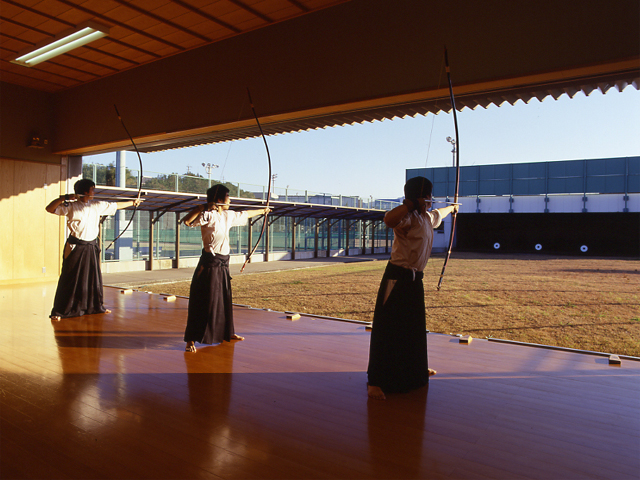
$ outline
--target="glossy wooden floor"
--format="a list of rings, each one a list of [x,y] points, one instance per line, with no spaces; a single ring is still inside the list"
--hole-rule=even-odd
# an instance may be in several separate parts
[[[123,296],[116,288],[105,288],[106,303],[114,313],[51,323],[48,317],[56,284],[0,288],[1,327],[0,338],[0,477],[5,478],[230,478],[285,478],[546,479],[638,479],[640,470],[640,362],[624,361],[621,367],[608,366],[607,358],[476,340],[466,346],[445,335],[429,334],[430,364],[439,371],[428,388],[408,394],[391,396],[384,402],[367,400],[365,385],[369,335],[361,325],[307,318],[292,322],[279,313],[236,308],[236,330],[247,338],[243,342],[200,348],[196,354],[185,353],[182,338],[188,300],[179,298],[174,304],[141,292]]]

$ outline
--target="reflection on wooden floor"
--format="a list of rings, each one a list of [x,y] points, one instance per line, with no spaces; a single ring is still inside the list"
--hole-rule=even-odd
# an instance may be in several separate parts
[[[185,353],[182,338],[188,300],[178,298],[174,304],[141,292],[123,296],[117,288],[105,288],[106,303],[114,313],[51,323],[48,317],[56,284],[0,287],[0,379],[0,474],[1,478],[280,478],[544,479],[637,479],[640,471],[640,362],[624,361],[621,367],[609,366],[606,358],[475,340],[467,346],[448,336],[429,334],[430,364],[439,371],[428,388],[405,395],[390,395],[385,402],[366,400],[366,375],[369,335],[361,325],[307,318],[292,322],[279,313],[236,308],[236,329],[247,341],[200,348],[196,354]]]

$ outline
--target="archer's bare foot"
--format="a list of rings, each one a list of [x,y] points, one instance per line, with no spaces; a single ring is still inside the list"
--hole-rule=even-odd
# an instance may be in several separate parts
[[[193,341],[189,341],[191,342],[187,342],[185,350],[187,352],[191,352],[195,353],[196,351],[195,342]]]
[[[61,317],[59,316],[52,316],[49,318],[53,321],[57,321],[56,322],[61,320]]]
[[[234,334],[231,336],[231,340],[237,340],[241,341],[245,339],[245,338],[236,334]]]
[[[380,387],[368,385],[367,388],[369,397],[376,400],[386,400],[386,397],[384,393]]]
[[[429,368],[428,371],[428,375],[431,376],[436,375],[437,371]]]
[[[107,309],[106,309],[104,313],[107,314],[113,313],[110,311],[112,310]]]

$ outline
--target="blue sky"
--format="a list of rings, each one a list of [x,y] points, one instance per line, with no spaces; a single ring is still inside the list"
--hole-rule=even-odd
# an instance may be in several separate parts
[[[401,195],[406,169],[452,165],[451,144],[446,141],[447,136],[455,137],[452,114],[432,115],[280,135],[267,137],[277,191],[288,186],[296,190],[379,198],[394,198]],[[596,90],[588,97],[580,93],[572,99],[565,95],[556,100],[548,96],[543,102],[533,99],[528,105],[520,101],[515,105],[458,111],[460,158],[461,165],[475,165],[633,156],[640,155],[640,92],[629,86],[622,93],[613,88],[605,95]],[[142,155],[144,173],[186,173],[188,165],[191,172],[207,176],[202,163],[218,164],[211,177],[242,184],[266,185],[268,173],[266,154],[262,138],[245,140]],[[115,154],[85,157],[85,162],[109,163],[115,160]],[[128,153],[127,165],[136,170],[138,163],[134,153]]]

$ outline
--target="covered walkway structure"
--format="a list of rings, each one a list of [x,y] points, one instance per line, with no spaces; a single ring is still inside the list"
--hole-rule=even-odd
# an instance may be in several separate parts
[[[382,222],[385,211],[378,209],[272,200],[268,203],[271,210],[260,249],[256,252],[250,261],[264,261],[288,259],[328,257],[335,255],[360,255],[390,252],[390,232]],[[137,224],[114,244],[110,241],[126,226],[127,220],[124,216],[119,224],[113,218],[103,223],[102,252],[103,260],[125,258],[134,262],[105,263],[104,272],[165,268],[178,268],[196,265],[202,248],[199,229],[189,229],[184,227],[181,220],[190,209],[206,202],[206,195],[162,191],[142,190],[140,194],[144,201],[137,210],[148,213],[142,223],[138,218]],[[231,234],[232,262],[244,262],[247,253],[254,246],[253,234],[259,235],[264,220],[261,216],[256,218],[246,227],[235,227]],[[117,201],[124,201],[137,198],[138,191],[133,189],[99,186],[95,188],[96,198]],[[267,202],[260,199],[232,198],[231,210],[239,210],[264,207]],[[277,223],[281,241],[279,250],[272,247],[270,230],[280,219],[288,221]],[[310,235],[313,246],[298,253],[298,248],[305,245]],[[164,225],[165,231],[170,229],[170,238],[157,231]],[[168,213],[174,219],[169,222],[160,222]],[[332,240],[332,231],[340,237],[337,242]],[[303,242],[298,239],[299,234],[307,235]],[[163,247],[169,252],[169,256],[161,252]]]

